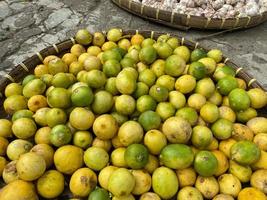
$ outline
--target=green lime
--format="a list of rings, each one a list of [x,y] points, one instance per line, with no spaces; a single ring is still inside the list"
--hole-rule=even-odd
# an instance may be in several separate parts
[[[127,148],[124,155],[124,158],[128,166],[133,169],[140,169],[144,168],[144,167],[148,162],[149,153],[147,148],[144,145],[140,144],[132,144],[127,147]]]
[[[119,62],[118,61],[114,59],[109,59],[111,60],[107,60],[104,64],[103,67],[103,71],[107,77],[114,77],[118,75],[118,74],[121,70],[121,66]]]
[[[131,94],[135,91],[136,87],[136,76],[135,72],[138,73],[132,68],[124,68],[118,75],[116,78],[116,86],[119,92],[123,94]],[[135,71],[130,71],[125,69],[131,69]]]
[[[117,52],[121,55],[121,59],[122,58],[126,55],[127,51],[125,49],[118,47],[116,47],[111,50]]]
[[[119,47],[127,51],[130,47],[131,45],[131,43],[129,39],[124,38],[122,39],[118,42],[118,47]]]
[[[165,72],[166,74],[171,76],[176,77],[180,76],[184,71],[186,66],[186,64],[185,60],[181,57],[177,55],[173,55],[169,56],[166,60],[165,67]]]
[[[148,47],[145,47],[140,50],[139,57],[140,61],[146,64],[150,64],[154,62],[155,61],[157,57],[157,53],[154,47],[150,46],[146,46]]]
[[[149,46],[153,46],[153,43],[154,45],[156,41],[154,39],[150,38],[147,38],[143,40],[141,46],[143,47],[141,48]]]
[[[206,148],[211,144],[213,137],[212,131],[208,128],[208,127],[199,125],[197,127],[196,125],[193,129],[191,140],[193,145],[197,148],[201,149],[205,149]]]
[[[157,54],[158,54],[160,58],[165,59],[172,55],[173,51],[172,47],[167,43],[165,42],[158,42],[153,45],[157,52]]]
[[[256,162],[260,159],[261,152],[259,148],[256,144],[252,142],[247,140],[242,140],[244,141],[239,141],[234,144],[231,148],[230,153],[231,159],[242,165],[250,165]]]
[[[151,69],[157,77],[159,77],[165,74],[165,60],[161,59],[160,59],[156,60],[156,61],[152,63],[151,68]]]
[[[114,103],[113,97],[109,92],[105,91],[98,91],[97,93],[96,91],[93,102],[91,106],[94,113],[99,114],[108,113],[106,112],[110,111]]]
[[[167,167],[163,167],[163,166],[158,168],[153,172],[152,179],[152,187],[154,192],[161,197],[158,199],[174,199],[171,197],[174,197],[176,195],[179,188],[179,184],[177,176],[175,172]]]
[[[185,98],[184,94],[180,93],[182,92],[175,91],[171,91],[169,94],[169,102],[177,109],[179,109],[185,106],[186,102],[186,98]]]
[[[167,139],[166,137],[161,131],[157,130],[149,130],[145,135],[144,140],[144,144],[148,149],[151,154],[155,155],[159,155],[162,150],[167,144]]]
[[[52,85],[53,75],[49,74],[45,74],[40,77],[40,78],[47,86],[47,87]]]
[[[86,83],[82,82],[77,82],[75,83],[68,88],[68,89],[72,94],[73,92],[73,91],[80,87],[88,87],[88,85]]]
[[[203,119],[205,121],[209,123],[214,123],[219,117],[219,111],[218,107],[214,104],[207,102],[209,103],[204,104],[201,108],[200,111],[200,115]]]
[[[179,38],[173,37],[172,37],[168,39],[167,42],[172,48],[173,49],[177,48],[180,44],[179,40],[177,39]]]
[[[133,94],[133,97],[137,99],[138,98],[144,95],[147,95],[149,92],[149,88],[145,83],[141,82],[137,82],[136,85],[136,89]]]
[[[115,104],[115,108],[117,112],[122,114],[125,115],[130,115],[134,112],[135,108],[135,100],[132,96],[126,95],[121,95],[116,98]]]
[[[161,35],[157,38],[157,42],[166,42],[170,37],[170,35],[168,34],[163,34],[165,35]]]
[[[226,65],[222,67],[217,67],[215,71],[213,77],[214,75],[214,77],[217,81],[227,76],[231,76],[234,77],[235,75],[235,70],[231,67]]]
[[[138,62],[136,66],[137,68],[138,73],[140,73],[144,70],[149,68],[148,65],[145,64],[141,62]]]
[[[207,55],[207,53],[202,49],[196,49],[191,52],[191,57],[190,58],[191,62],[195,62],[201,59],[202,58],[206,57]]]
[[[111,200],[111,196],[110,198],[108,191],[102,188],[96,188],[95,190],[91,192],[88,198],[88,200]]]
[[[200,151],[196,154],[194,162],[194,168],[199,175],[206,177],[214,175],[218,167],[218,161],[214,154],[209,151]]]
[[[222,51],[218,49],[214,49],[210,50],[207,54],[208,57],[212,58],[218,63],[222,61],[223,57]]]
[[[4,100],[4,101],[3,105],[4,109],[8,114],[12,114],[16,112],[17,111],[24,109],[28,108],[27,107],[27,100],[24,96],[20,95],[13,95],[8,97]]]
[[[184,169],[188,167],[193,163],[194,159],[194,154],[192,150],[189,146],[182,144],[169,144],[163,148],[160,154],[160,161],[167,167],[174,169]]]
[[[160,116],[163,121],[164,121],[170,117],[174,116],[175,112],[175,108],[174,107],[171,103],[167,102],[162,102],[158,103],[156,110],[156,113]]]
[[[182,92],[180,93],[186,94],[192,92],[196,86],[196,80],[193,76],[189,75],[185,74],[187,75],[183,75],[178,78],[175,83],[175,88],[176,90]]]
[[[91,133],[87,131],[78,131],[74,133],[73,138],[73,143],[74,145],[79,147],[83,149],[87,149],[92,143],[93,139],[93,137]]]
[[[247,93],[249,95],[251,103],[251,107],[255,109],[259,109],[264,108],[267,104],[267,94],[265,90],[258,88],[254,88],[250,89]],[[240,80],[242,80],[241,78]]]
[[[150,88],[149,93],[149,95],[153,97],[157,102],[162,102],[167,100],[168,98],[168,89],[164,87],[156,85],[154,85]]]
[[[116,170],[110,175],[108,182],[108,190],[115,196],[125,196],[123,197],[130,195],[135,186],[135,179],[131,172],[127,169],[123,168],[120,168]]]
[[[189,96],[187,102],[188,106],[195,109],[199,111],[201,108],[206,102],[206,98],[202,95],[197,93],[193,93],[193,94]]]
[[[217,120],[213,125],[212,123],[211,129],[213,133],[213,134],[216,138],[220,140],[224,140],[230,138],[232,134],[233,128],[233,123],[230,121],[226,119],[221,119]]]
[[[67,108],[71,106],[71,98],[70,94],[67,89],[63,88],[54,88],[48,93],[47,98],[48,105],[51,107],[60,108]]]
[[[42,80],[38,79],[34,79],[30,81],[23,87],[23,95],[27,98],[29,98],[35,95],[40,95],[44,93],[46,89],[46,85]]]
[[[29,110],[23,109],[24,110],[19,110],[15,112],[12,116],[12,122],[13,122],[18,119],[21,118],[28,118],[32,119],[33,115],[33,112]]]
[[[117,28],[113,28],[109,30],[107,34],[107,39],[110,41],[116,42],[120,40],[122,36],[122,30]]]
[[[124,115],[117,112],[112,112],[111,114],[116,120],[119,126],[121,126],[124,122],[128,121],[128,117]]]
[[[226,95],[225,96],[229,94],[233,89],[238,88],[238,83],[236,79],[234,77],[230,76],[227,76],[223,78],[218,81],[217,87],[219,91],[222,95]]]
[[[243,111],[242,110],[237,112],[236,114],[237,120],[238,121],[244,123],[248,122],[251,119],[257,117],[257,110],[254,110],[256,109],[250,107],[250,108],[247,109]]]
[[[229,100],[230,107],[234,110],[237,111],[245,110],[249,108],[250,106],[250,100],[249,96],[245,90],[243,89],[236,88],[231,91],[228,96]]]
[[[135,46],[131,46],[128,51],[128,52],[125,56],[124,58],[130,58],[134,60],[135,62],[136,63],[140,61],[139,58],[139,52],[140,50]]]
[[[22,95],[22,91],[23,89],[22,85],[21,85],[18,83],[11,83],[7,85],[4,92],[6,97],[8,97],[14,95]]]
[[[48,64],[49,75],[50,74],[54,75],[61,72],[67,73],[66,72],[68,71],[68,67],[66,63],[61,59],[60,58],[57,58],[50,60]]]
[[[96,170],[94,171],[99,171],[105,167],[106,167],[109,161],[109,156],[107,152],[102,148],[98,147],[89,147],[84,153],[84,159],[85,165],[91,169]]]
[[[37,110],[33,116],[34,119],[37,124],[41,126],[47,126],[48,124],[47,125],[47,120],[46,116],[47,112],[52,108],[45,107],[43,108],[41,108]]]
[[[206,68],[208,74],[211,74],[215,71],[217,64],[214,59],[206,57],[203,57],[205,58],[201,58],[200,60],[197,60],[202,63],[203,63]]]
[[[29,74],[31,75],[28,75],[23,79],[22,84],[23,87],[28,83],[33,80],[37,78],[35,75]]]
[[[216,90],[208,99],[208,102],[210,102],[218,106],[220,106],[222,104],[223,98],[221,94]]]
[[[131,67],[135,68],[136,66],[135,67],[136,61],[129,57],[124,57],[120,62],[122,68]]]
[[[139,74],[138,81],[145,83],[146,85],[150,87],[154,84],[156,80],[156,76],[153,72],[153,71],[149,69],[146,69],[142,71]]]
[[[72,92],[71,97],[71,99],[73,106],[83,107],[88,106],[93,102],[93,94],[92,90],[88,87],[84,86],[82,86],[77,88]]]
[[[12,129],[13,134],[18,138],[21,139],[27,139],[31,137],[36,133],[37,127],[35,123],[32,119],[28,118],[20,118],[13,122]]]
[[[71,141],[72,135],[71,130],[65,125],[59,124],[61,125],[55,125],[57,126],[53,127],[50,133],[50,141],[54,146],[59,147],[60,147],[67,144]]]
[[[114,50],[114,52],[111,48],[111,50],[108,50],[104,52],[102,56],[103,62],[106,62],[107,60],[114,59],[118,61],[119,61],[123,58],[122,57],[119,51],[118,50]]]
[[[67,120],[67,116],[65,112],[63,112],[65,111],[59,108],[52,108],[47,111],[45,116],[47,125],[50,127],[53,127],[60,124],[65,124]]]
[[[165,75],[163,75],[159,77],[156,82],[156,85],[161,86],[166,88],[170,91],[172,91],[174,88],[175,82],[175,78],[171,77],[173,76]]]
[[[108,79],[107,80],[105,86],[105,90],[113,95],[115,95],[119,94],[119,92],[116,86],[116,77],[112,77]]]
[[[82,29],[78,31],[75,36],[75,39],[79,44],[84,45],[88,45],[92,42],[93,38],[93,37],[89,32],[89,31],[85,29]]]
[[[190,51],[188,47],[184,46],[180,46],[176,48],[175,48],[174,52],[172,53],[181,57],[185,60],[186,63],[189,61],[191,53],[190,55]]]
[[[136,69],[129,67],[123,69],[122,70],[120,73],[120,74],[127,76],[132,79],[135,80],[139,79],[138,78],[138,74],[139,75]]]
[[[104,86],[106,82],[106,77],[105,73],[99,70],[92,70],[88,72],[85,75],[85,80],[89,87],[90,86],[92,88],[100,88]]]
[[[73,107],[75,108],[71,110],[69,114],[69,122],[71,126],[77,130],[87,130],[92,127],[93,123],[95,119],[95,116],[93,112],[87,108],[81,107]]]
[[[142,113],[143,112],[150,110],[153,111],[156,109],[157,103],[151,96],[147,95],[144,95],[142,96],[137,99],[136,106],[137,110]]]
[[[53,85],[51,86],[63,88],[68,88],[72,83],[69,77],[66,73],[61,72],[59,73],[58,73],[55,75],[54,76],[51,83]]]
[[[203,197],[201,193],[197,188],[190,186],[186,186],[179,190],[177,197],[177,200],[185,200],[189,199],[196,200],[203,200]],[[214,200],[216,200],[215,198]]]
[[[199,80],[196,85],[195,89],[195,93],[201,94],[202,95],[206,97],[207,98],[211,97],[215,91],[215,85],[213,81],[211,81],[213,80],[209,78],[206,78]]]
[[[198,115],[197,111],[193,108],[189,107],[185,107],[178,109],[178,110],[175,115],[181,117],[189,122],[192,126],[196,124],[198,120]]]
[[[91,55],[89,56],[85,59],[83,63],[83,67],[86,71],[90,71],[94,69],[100,70],[102,66],[101,60],[97,57],[95,56],[91,56]]]
[[[203,79],[205,76],[206,78],[207,72],[207,71],[204,65],[205,64],[203,64],[200,62],[192,62],[189,67],[188,73],[193,76],[198,80]]]
[[[141,124],[145,131],[147,131],[153,129],[158,129],[161,123],[161,119],[159,115],[156,112],[152,111],[147,111],[143,112],[140,116],[139,115],[138,122]]]

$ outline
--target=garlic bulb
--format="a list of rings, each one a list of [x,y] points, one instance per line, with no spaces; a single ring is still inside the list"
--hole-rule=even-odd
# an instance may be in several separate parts
[[[202,16],[210,18],[234,18],[238,16],[241,17],[254,16],[260,13],[267,12],[267,0],[133,0],[139,2],[152,7],[172,11],[183,14],[188,14],[198,16]]]

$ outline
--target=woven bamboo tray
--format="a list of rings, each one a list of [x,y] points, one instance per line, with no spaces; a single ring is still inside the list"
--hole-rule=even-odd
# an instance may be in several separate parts
[[[44,58],[49,55],[58,55],[60,56],[69,51],[72,45],[76,43],[74,37],[64,41],[53,45],[42,50],[24,61],[11,69],[11,71],[0,77],[0,118],[8,117],[3,109],[4,93],[5,88],[9,83],[16,82],[20,82],[24,77],[33,72],[36,65],[41,64]],[[260,88],[266,90],[261,86],[259,82],[250,75],[241,67],[232,62],[229,58],[224,57],[223,59],[225,64],[232,67],[236,72],[236,76],[245,80],[249,88]],[[146,31],[130,30],[123,30],[123,34],[131,36],[137,33],[143,34],[142,35],[147,38],[150,37],[156,39],[161,35],[167,33],[151,31],[144,30]],[[186,45],[192,50],[197,48],[201,48],[207,51],[209,50],[200,46],[198,42],[194,42],[178,36],[177,34],[170,34],[171,36],[176,37],[181,41],[181,45]],[[59,197],[54,200],[67,200],[73,198],[71,193],[66,189],[63,194]],[[267,108],[258,111],[259,116],[267,116]],[[3,181],[0,177],[0,189],[4,185]],[[69,177],[67,175],[66,180],[69,180]],[[78,200],[80,199],[74,198]],[[42,198],[39,199],[42,200]]]
[[[267,11],[259,15],[251,17],[244,17],[238,18],[240,17],[225,19],[220,19],[201,17],[189,15],[181,14],[164,10],[153,8],[145,5],[138,2],[135,2],[131,0],[112,0],[115,4],[127,11],[146,19],[165,25],[175,28],[183,30],[188,30],[189,28],[208,29],[217,29],[221,30],[226,29],[237,29],[248,28],[256,26],[266,21],[267,21]]]

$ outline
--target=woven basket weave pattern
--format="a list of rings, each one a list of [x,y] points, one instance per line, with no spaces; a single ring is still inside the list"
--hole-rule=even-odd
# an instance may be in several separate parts
[[[240,17],[225,19],[217,19],[202,17],[181,14],[164,10],[158,9],[151,7],[145,5],[131,0],[112,0],[115,4],[124,9],[132,13],[144,18],[172,27],[184,30],[191,28],[208,29],[226,29],[245,28],[249,28],[258,25],[263,22],[267,20],[267,11],[259,15],[251,17],[246,17],[238,18]]]

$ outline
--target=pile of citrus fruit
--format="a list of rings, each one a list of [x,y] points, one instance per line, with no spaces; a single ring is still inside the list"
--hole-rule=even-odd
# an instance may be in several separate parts
[[[105,34],[97,32],[92,35],[86,30],[79,30],[74,38],[78,44],[73,45],[68,53],[62,56],[50,55],[43,60],[43,64],[37,65],[33,74],[26,76],[21,83],[10,83],[5,89],[5,99],[3,105],[8,117],[0,120],[0,175],[5,183],[0,192],[0,200],[36,200],[40,198],[51,199],[58,198],[67,191],[73,199],[104,200],[158,200],[162,199],[195,200],[209,199],[218,200],[266,200],[267,188],[267,118],[258,115],[257,110],[265,107],[267,103],[267,94],[260,88],[248,88],[245,81],[236,77],[233,69],[223,63],[222,51],[215,49],[206,52],[200,48],[192,50],[181,44],[178,38],[162,35],[155,40],[151,38],[145,38],[140,34],[124,35],[120,29],[111,29]]]

